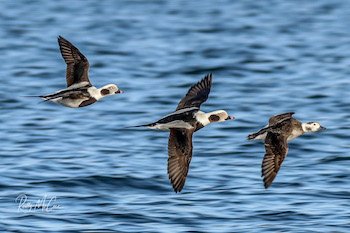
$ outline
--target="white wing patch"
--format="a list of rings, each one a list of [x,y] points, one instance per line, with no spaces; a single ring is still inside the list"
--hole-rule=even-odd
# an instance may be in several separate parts
[[[186,129],[193,129],[193,126],[188,123],[181,120],[176,120],[171,122],[163,124],[157,124],[153,126],[152,126],[147,127],[151,129],[166,130],[170,130],[171,128]]]

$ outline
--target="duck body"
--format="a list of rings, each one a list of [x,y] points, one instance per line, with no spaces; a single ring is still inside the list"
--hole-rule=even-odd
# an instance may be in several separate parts
[[[262,175],[264,183],[265,188],[270,187],[278,172],[284,160],[288,153],[288,142],[308,132],[317,132],[326,129],[316,122],[302,123],[291,116],[295,113],[293,112],[289,112],[273,116],[269,119],[269,123],[267,126],[255,133],[248,135],[248,140],[263,140],[265,147],[265,154],[262,163]]]
[[[122,91],[114,84],[109,84],[102,87],[98,89],[92,85],[89,79],[89,63],[86,57],[71,43],[63,37],[59,36],[58,39],[58,43],[60,47],[61,54],[67,65],[66,76],[67,88],[56,92],[52,94],[38,96],[45,101],[48,101],[60,104],[67,107],[75,108],[84,107],[92,104],[96,102],[106,96],[111,95],[122,93]]]
[[[143,125],[135,126],[138,127],[147,127],[151,129],[164,130],[168,130],[170,131],[168,143],[168,176],[175,192],[181,192],[184,186],[189,169],[192,156],[193,146],[192,140],[194,132],[213,122],[221,122],[235,119],[231,116],[228,116],[227,112],[223,110],[219,110],[207,113],[200,111],[200,107],[208,98],[212,82],[212,75],[208,73],[201,81],[190,87],[185,97],[182,98],[175,111],[152,123]]]

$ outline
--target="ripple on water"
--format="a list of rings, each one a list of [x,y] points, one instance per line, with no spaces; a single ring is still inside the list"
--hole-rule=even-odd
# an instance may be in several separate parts
[[[209,1],[105,1],[44,1],[36,3],[21,1],[3,1],[0,7],[0,56],[2,84],[0,91],[0,170],[2,175],[0,181],[1,232],[348,232],[350,211],[349,200],[349,96],[348,64],[350,32],[348,28],[349,3],[325,0],[305,2],[282,1],[272,4],[262,1],[235,1],[221,0],[214,4]],[[193,139],[193,156],[185,188],[181,194],[174,194],[167,176],[167,142],[169,133],[124,127],[151,122],[172,111],[190,86],[209,73],[214,73],[213,85],[209,99],[202,107],[203,112],[223,108],[236,117],[235,121],[211,125],[197,132]],[[58,34],[70,39],[89,58],[91,80],[97,87],[116,82],[126,93],[105,98],[97,104],[82,109],[71,109],[48,103],[40,103],[40,99],[24,97],[54,92],[65,87],[65,65],[60,55],[57,43]],[[289,143],[289,152],[273,185],[265,191],[261,177],[261,161],[264,155],[263,143],[246,140],[247,135],[265,126],[271,115],[295,110],[295,117],[303,121],[320,121],[328,130],[318,134],[305,135]],[[61,208],[47,212],[40,210],[19,210],[15,198],[25,193],[33,204],[45,197],[55,197]]]

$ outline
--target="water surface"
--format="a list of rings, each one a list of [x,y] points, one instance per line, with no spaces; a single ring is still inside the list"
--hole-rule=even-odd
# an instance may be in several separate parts
[[[0,232],[274,232],[350,232],[350,160],[349,153],[350,127],[349,82],[350,48],[350,3],[343,1],[231,1],[227,0],[211,1],[20,1],[2,1],[0,7],[0,75],[2,85],[0,89],[0,172]],[[175,194],[169,183],[166,170],[168,133],[151,131],[146,129],[125,129],[126,126],[150,122],[174,110],[178,102],[190,86],[210,72],[214,73],[214,81],[209,100],[201,108],[205,111],[224,109],[237,117],[235,121],[211,125],[197,132],[194,138],[194,153],[188,178],[183,193]],[[56,37],[62,35],[75,44],[89,58],[91,81],[98,87],[110,83],[117,83],[126,94],[105,98],[97,104],[82,109],[70,109],[23,96],[49,93],[65,87],[65,64],[59,52]],[[271,115],[287,111],[296,111],[295,117],[303,121],[318,121],[328,128],[326,132],[302,136],[291,143],[289,153],[271,189],[265,190],[259,173],[264,150],[262,143],[246,141],[246,136],[264,126]],[[28,203],[51,203],[50,208],[18,209],[18,201],[26,195]]]

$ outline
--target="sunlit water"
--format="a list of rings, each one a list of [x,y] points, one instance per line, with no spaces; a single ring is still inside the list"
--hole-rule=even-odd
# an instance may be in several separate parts
[[[350,232],[350,219],[350,106],[349,101],[350,77],[350,3],[345,1],[196,1],[83,1],[19,1],[0,2],[0,75],[1,79],[0,98],[0,172],[0,232],[7,232],[286,232]],[[141,129],[128,129],[124,127],[150,122],[174,110],[178,102],[190,86],[210,72],[214,73],[214,81],[209,100],[201,107],[205,112],[223,108],[236,117],[235,121],[211,125],[197,132],[194,137],[194,153],[188,178],[183,193],[175,194],[169,183],[166,170],[168,133]],[[109,97],[94,105],[79,109],[70,109],[24,96],[50,93],[65,87],[65,65],[58,50],[57,35],[62,35],[75,44],[88,58],[91,65],[90,76],[93,83],[99,87],[108,83],[117,83],[126,94]],[[246,141],[246,136],[264,126],[270,115],[295,110],[295,117],[303,121],[319,121],[329,129],[324,132],[300,137],[291,143],[288,156],[271,188],[264,190],[260,170],[264,149],[262,143]],[[19,207],[19,202],[26,197],[28,206]]]

